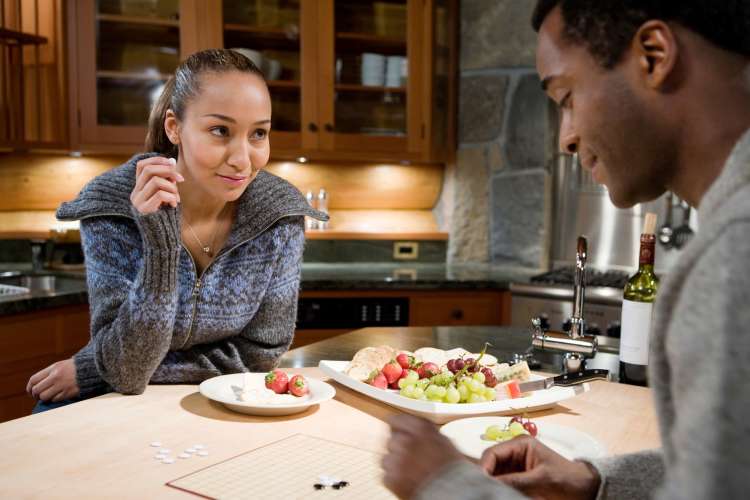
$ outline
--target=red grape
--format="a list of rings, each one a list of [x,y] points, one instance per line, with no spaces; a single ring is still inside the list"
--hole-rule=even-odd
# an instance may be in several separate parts
[[[537,427],[535,423],[529,420],[527,420],[523,425],[524,429],[533,437],[537,436],[538,431]]]
[[[457,360],[452,359],[448,361],[446,365],[448,370],[453,373],[456,373],[457,371],[455,367],[455,361]]]
[[[485,375],[485,384],[487,387],[494,388],[497,384],[497,380],[492,370],[487,367],[481,368],[481,372]]]

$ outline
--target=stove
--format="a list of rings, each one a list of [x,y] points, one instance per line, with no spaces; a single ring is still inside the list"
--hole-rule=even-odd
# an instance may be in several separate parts
[[[569,327],[568,321],[573,311],[573,302],[574,266],[557,269],[532,277],[529,283],[511,283],[512,307],[512,315],[511,322],[513,326],[529,327],[531,318],[536,317],[542,318],[543,328],[548,329],[568,331]],[[586,333],[590,335],[601,335],[615,337],[620,337],[620,327],[622,296],[623,289],[629,277],[625,271],[599,270],[588,268],[586,272],[586,287],[583,317],[586,321]]]
[[[627,272],[614,270],[602,271],[594,269],[586,269],[586,285],[590,287],[607,287],[616,288],[622,290],[630,277]],[[574,266],[570,266],[557,269],[541,274],[534,276],[529,280],[533,283],[568,285],[573,286],[574,282],[575,270]]]

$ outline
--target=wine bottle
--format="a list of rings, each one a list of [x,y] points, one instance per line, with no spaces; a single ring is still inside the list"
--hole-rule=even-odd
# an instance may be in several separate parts
[[[647,371],[649,350],[649,343],[652,321],[653,305],[659,284],[659,280],[654,271],[655,236],[654,232],[656,225],[656,214],[646,214],[643,232],[640,238],[639,267],[637,271],[628,281],[624,289],[621,322],[620,354],[619,377],[621,382],[644,386],[648,385]]]

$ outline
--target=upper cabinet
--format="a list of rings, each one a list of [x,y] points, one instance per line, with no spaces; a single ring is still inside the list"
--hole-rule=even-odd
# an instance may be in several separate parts
[[[455,146],[456,0],[228,0],[207,2],[198,0],[80,0],[69,3],[69,20],[76,25],[69,33],[73,98],[72,141],[75,149],[130,153],[142,148],[148,114],[164,83],[182,58],[197,50],[214,47],[234,48],[253,60],[265,73],[273,101],[272,157],[278,159],[304,157],[327,160],[444,162]]]

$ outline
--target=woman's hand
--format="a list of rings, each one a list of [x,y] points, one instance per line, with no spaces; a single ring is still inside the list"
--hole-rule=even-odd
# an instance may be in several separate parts
[[[131,201],[138,212],[145,215],[156,212],[163,205],[168,205],[174,207],[180,202],[180,198],[177,183],[185,180],[176,170],[176,161],[172,158],[168,158],[156,156],[138,161],[136,165],[136,183],[130,197]]]
[[[575,499],[586,500],[595,498],[600,484],[600,478],[595,469],[584,462],[570,461],[556,453],[536,439],[528,436],[521,436],[486,449],[481,458],[480,465],[487,474],[534,498],[559,499]]]
[[[80,392],[76,379],[76,371],[74,359],[70,358],[57,362],[38,372],[31,377],[27,385],[27,393],[36,399],[47,402],[56,402],[72,398],[78,396]]]

